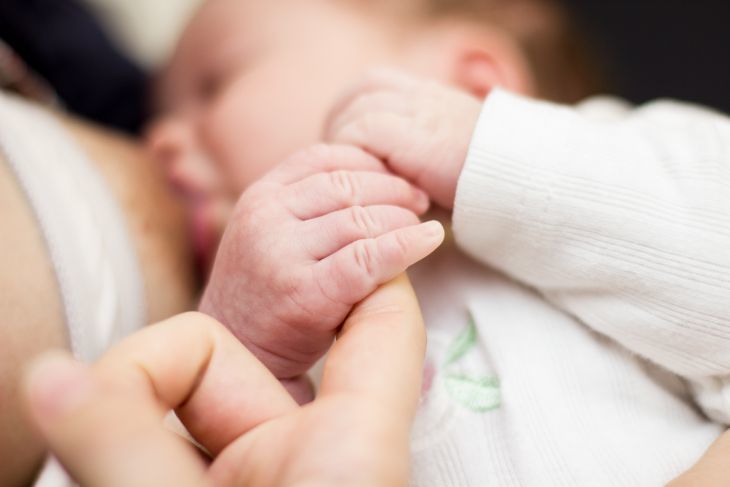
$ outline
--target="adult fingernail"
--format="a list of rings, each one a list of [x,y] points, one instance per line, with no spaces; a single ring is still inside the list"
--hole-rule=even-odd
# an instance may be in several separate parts
[[[66,354],[59,352],[51,352],[38,359],[30,366],[26,381],[28,398],[37,419],[44,420],[50,420],[60,417],[73,410],[86,401],[91,394],[91,375],[85,366],[73,360]]]

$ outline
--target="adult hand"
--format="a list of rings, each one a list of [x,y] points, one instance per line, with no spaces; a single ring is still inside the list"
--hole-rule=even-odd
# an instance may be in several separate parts
[[[327,359],[320,393],[314,402],[300,408],[275,377],[220,324],[201,314],[182,315],[146,329],[124,341],[89,369],[64,356],[46,356],[32,367],[26,379],[26,394],[32,416],[51,449],[77,481],[90,486],[225,485],[406,485],[409,472],[409,432],[419,396],[425,334],[416,298],[405,276],[380,288],[352,311]],[[164,428],[161,419],[171,408],[210,457],[210,463],[203,460],[190,444]]]
[[[445,208],[453,208],[458,180],[464,166],[472,136],[482,108],[481,100],[455,88],[432,81],[420,80],[398,72],[381,70],[369,74],[337,103],[331,114],[325,130],[325,139],[332,142],[357,146],[384,160],[390,170],[410,181],[428,193],[432,200]]]

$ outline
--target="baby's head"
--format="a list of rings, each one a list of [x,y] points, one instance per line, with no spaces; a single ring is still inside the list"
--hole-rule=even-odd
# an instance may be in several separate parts
[[[151,148],[167,166],[171,177],[191,202],[201,248],[211,247],[239,193],[289,154],[318,141],[328,112],[342,91],[370,69],[383,66],[396,67],[459,87],[481,97],[497,84],[513,91],[564,101],[573,101],[589,93],[589,70],[561,11],[548,0],[210,0],[198,11],[182,37],[176,53],[160,79],[157,102],[164,115],[153,127],[150,137]]]

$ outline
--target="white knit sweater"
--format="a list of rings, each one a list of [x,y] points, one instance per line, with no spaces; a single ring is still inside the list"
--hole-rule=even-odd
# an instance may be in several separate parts
[[[456,245],[447,246],[411,272],[429,328],[429,349],[422,405],[414,430],[413,484],[433,486],[660,486],[691,466],[730,421],[730,119],[705,109],[673,102],[657,102],[632,111],[619,102],[596,98],[573,108],[534,101],[497,90],[486,101],[459,184],[453,220]]]

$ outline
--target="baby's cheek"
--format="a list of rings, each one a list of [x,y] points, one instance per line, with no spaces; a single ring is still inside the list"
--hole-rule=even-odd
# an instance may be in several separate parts
[[[235,92],[230,95],[221,97],[209,109],[201,120],[199,129],[203,146],[215,163],[228,187],[234,194],[239,194],[276,165],[278,161],[272,151],[277,144],[276,137],[269,128],[269,123],[263,115],[259,116],[255,106],[244,104],[241,96],[235,96]]]

